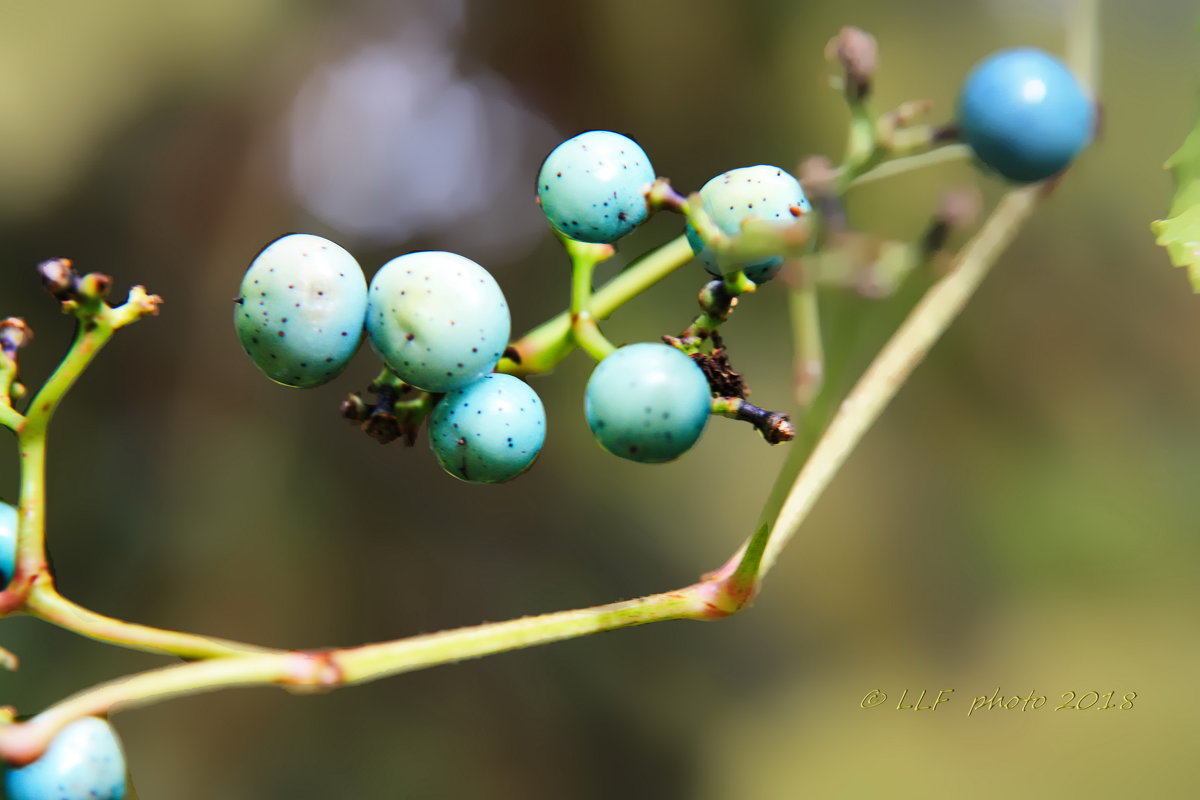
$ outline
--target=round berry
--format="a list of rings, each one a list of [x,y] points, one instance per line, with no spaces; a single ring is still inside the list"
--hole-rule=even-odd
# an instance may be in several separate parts
[[[790,174],[775,166],[759,165],[732,170],[710,180],[699,190],[703,208],[722,233],[736,235],[747,218],[782,224],[791,224],[798,216],[810,212],[811,206],[798,181]],[[782,256],[773,256],[738,265],[756,284],[771,279],[779,270],[783,262]],[[687,238],[693,250],[710,273],[719,276],[721,272],[714,249],[705,246],[695,228],[690,223],[687,227]]]
[[[18,512],[15,507],[6,503],[0,502],[0,591],[6,586],[15,574],[16,552],[16,536],[18,524]]]
[[[508,306],[501,289],[488,271],[470,259],[450,252],[429,251],[412,253],[391,260],[380,269],[370,284],[366,327],[372,345],[386,363],[403,381],[428,392],[447,392],[461,388],[492,371],[507,346],[511,325]]]
[[[243,279],[235,317],[235,327],[244,350],[267,377],[286,386],[305,388],[320,385],[337,376],[345,367],[361,343],[367,302],[366,281],[359,264],[344,248],[322,237],[300,233],[283,236],[265,247],[252,262]]]
[[[962,137],[981,162],[1010,180],[1027,183],[1045,179],[1064,169],[1090,141],[1094,125],[1094,104],[1074,76],[1059,60],[1047,53],[1032,47],[999,51],[980,62],[965,79],[958,100],[958,123]]]
[[[96,717],[84,717],[70,723],[61,730],[40,758],[25,766],[9,769],[4,777],[5,795],[10,800],[123,800],[126,792],[126,766],[121,746],[109,722]]]
[[[488,374],[464,387],[447,393],[436,405],[429,421],[430,445],[441,467],[461,480],[477,483],[498,483],[512,479],[530,467],[542,448],[545,436],[545,413],[538,395],[522,380],[507,374]]]
[[[538,196],[541,207],[551,225],[561,233],[573,239],[593,243],[611,243],[628,234],[648,217],[648,209],[645,192],[657,177],[643,149],[630,138],[614,132],[598,130],[582,133],[558,145],[543,163],[538,179]]]
[[[692,359],[676,348],[661,343],[639,343],[620,348],[601,361],[592,374],[586,387],[585,408],[589,427],[600,445],[615,455],[644,463],[666,462],[676,458],[692,447],[702,434],[710,414],[711,391],[704,373]]]

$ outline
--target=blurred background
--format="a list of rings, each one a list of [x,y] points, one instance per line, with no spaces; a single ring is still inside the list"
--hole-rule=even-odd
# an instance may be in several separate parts
[[[263,244],[290,230],[324,234],[351,249],[368,273],[412,249],[454,249],[490,268],[508,295],[517,332],[566,307],[569,272],[533,201],[535,169],[558,140],[593,127],[627,132],[684,191],[731,167],[840,154],[846,117],[821,51],[844,23],[874,32],[880,44],[879,107],[927,96],[948,120],[961,76],[988,51],[1025,43],[1063,52],[1063,2],[688,0],[579,2],[451,0],[114,0],[6,3],[0,35],[0,314],[24,316],[38,333],[21,366],[36,386],[69,342],[71,326],[38,287],[33,265],[56,255],[163,295],[163,315],[121,333],[63,406],[52,437],[50,543],[61,589],[75,600],[115,616],[286,648],[350,644],[621,599],[683,585],[722,562],[753,528],[787,448],[770,448],[745,426],[717,419],[696,450],[674,464],[652,467],[612,459],[591,442],[580,408],[589,362],[579,354],[533,384],[547,404],[550,435],[538,465],[518,481],[495,487],[466,486],[440,472],[426,447],[380,446],[337,417],[337,402],[376,374],[366,349],[337,382],[305,393],[270,384],[242,354],[230,322],[241,273]],[[1200,303],[1154,243],[1147,224],[1166,212],[1172,187],[1161,165],[1192,126],[1199,61],[1192,3],[1102,4],[1104,133],[1019,237],[958,322],[867,437],[776,567],[753,610],[718,624],[670,623],[621,631],[300,698],[269,688],[220,692],[115,715],[140,798],[656,798],[1197,796],[1200,510]],[[20,672],[0,674],[0,699],[28,714],[95,682],[165,662],[101,646],[31,619],[0,623],[0,644],[21,655]],[[792,408],[786,294],[775,284],[743,302],[726,335],[762,406]],[[961,162],[863,187],[849,197],[854,224],[891,237],[916,236],[945,186],[977,183],[993,201],[1004,187]],[[826,318],[843,390],[912,300],[872,301],[830,292]],[[605,328],[617,342],[653,339],[688,323],[703,276],[694,265],[630,304]],[[1053,710],[1067,693],[1137,693],[1132,710]],[[618,264],[679,233],[677,218],[654,219],[623,246]],[[966,713],[973,697],[1046,695],[1042,709]],[[905,691],[955,690],[935,713],[896,710]],[[0,461],[0,497],[15,497],[16,458]],[[889,694],[882,708],[859,707],[872,689]]]

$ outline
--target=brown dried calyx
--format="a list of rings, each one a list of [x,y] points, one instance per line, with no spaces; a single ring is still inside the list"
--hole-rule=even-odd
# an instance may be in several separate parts
[[[733,370],[725,348],[718,335],[714,333],[712,337],[715,346],[709,354],[696,353],[691,356],[704,373],[714,394],[720,397],[731,397],[744,398],[750,393],[742,375]]]

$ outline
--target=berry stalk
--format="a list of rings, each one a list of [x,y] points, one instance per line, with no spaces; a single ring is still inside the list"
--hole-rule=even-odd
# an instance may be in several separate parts
[[[681,235],[637,259],[592,295],[589,311],[596,320],[605,319],[616,310],[692,260],[693,252],[685,237]],[[542,373],[551,370],[567,356],[576,346],[571,337],[571,313],[566,311],[537,326],[511,345],[497,366],[496,371],[522,376]]]
[[[574,343],[599,362],[617,348],[601,333],[597,320],[590,309],[593,291],[592,280],[596,265],[616,254],[613,245],[581,242],[560,236],[572,263],[572,276],[570,310],[571,334]]]

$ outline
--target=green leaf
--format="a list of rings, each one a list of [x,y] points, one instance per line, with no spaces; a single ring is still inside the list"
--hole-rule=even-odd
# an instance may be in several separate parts
[[[1151,229],[1157,236],[1157,244],[1166,248],[1172,263],[1178,267],[1186,267],[1194,290],[1200,294],[1200,120],[1181,146],[1168,160],[1164,167],[1172,171],[1175,187],[1169,218],[1151,222]]]

